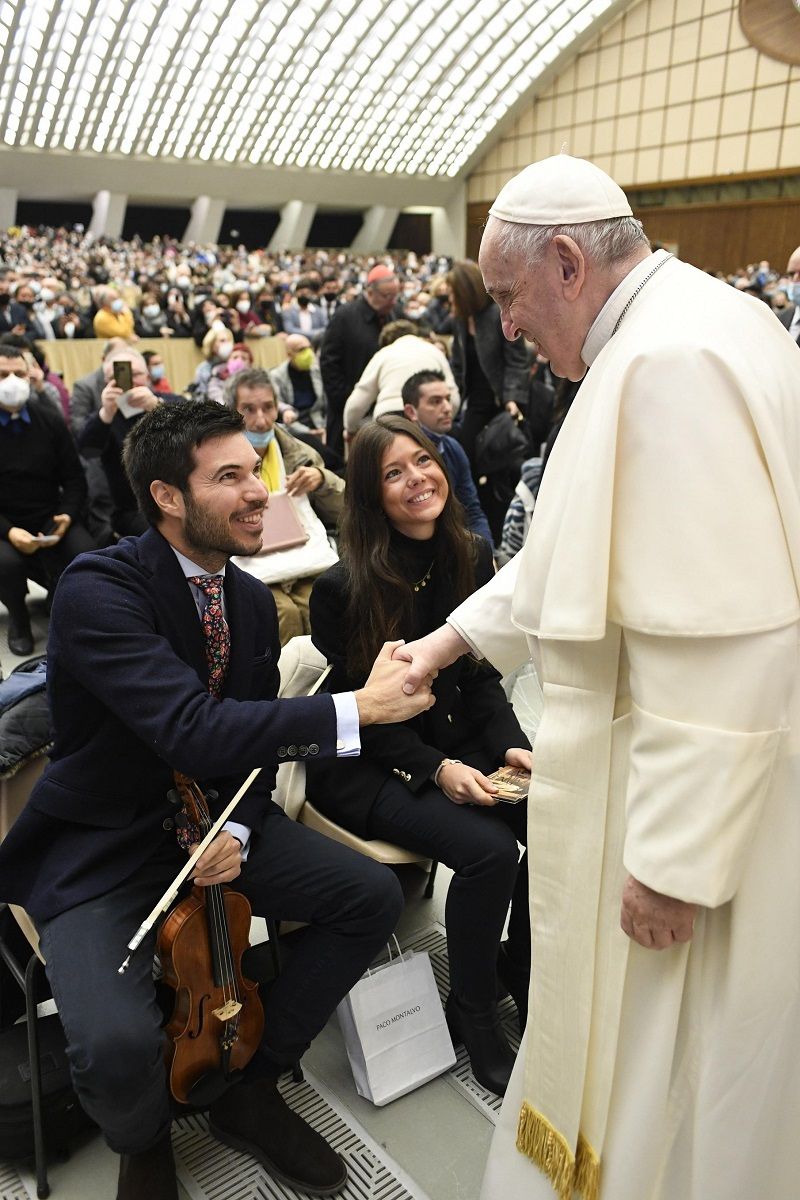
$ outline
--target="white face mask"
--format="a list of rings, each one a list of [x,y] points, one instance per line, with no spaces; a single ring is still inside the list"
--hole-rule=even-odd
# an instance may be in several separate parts
[[[228,359],[232,351],[232,343],[226,341],[217,345],[217,357],[224,360]]]
[[[76,329],[75,323],[65,323],[63,326],[63,331],[66,338],[74,338]]]
[[[7,410],[18,411],[26,404],[30,394],[30,387],[28,381],[15,375],[10,375],[0,381],[0,406]]]
[[[249,302],[245,301],[239,301],[236,306],[237,310],[241,313],[244,314],[250,311],[250,306]]]
[[[158,316],[160,311],[160,306],[157,304],[148,304],[143,307],[143,314],[150,319],[152,319]]]

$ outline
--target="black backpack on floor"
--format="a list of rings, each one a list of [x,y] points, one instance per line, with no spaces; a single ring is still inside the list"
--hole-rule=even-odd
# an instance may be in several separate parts
[[[58,1015],[53,1014],[38,1020],[42,1082],[42,1099],[45,1148],[48,1152],[65,1155],[77,1139],[94,1125],[81,1106],[71,1084],[65,1037]],[[34,1139],[27,1029],[24,1021],[0,1031],[0,1158],[16,1160],[34,1158]]]

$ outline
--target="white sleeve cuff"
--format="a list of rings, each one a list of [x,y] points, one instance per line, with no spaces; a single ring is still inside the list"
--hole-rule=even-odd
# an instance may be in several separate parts
[[[241,842],[242,848],[241,856],[242,861],[246,861],[249,851],[249,843],[251,835],[250,828],[233,821],[227,821],[223,827]]]
[[[335,705],[337,725],[337,741],[336,745],[337,757],[354,757],[360,755],[361,747],[359,728],[359,714],[354,692],[332,694],[332,698]]]

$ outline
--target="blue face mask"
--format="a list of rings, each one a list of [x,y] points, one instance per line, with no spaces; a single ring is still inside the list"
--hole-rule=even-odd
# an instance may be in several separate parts
[[[789,302],[800,306],[800,282],[792,282],[787,285],[786,290]]]
[[[274,438],[274,429],[267,431],[257,431],[259,432],[244,431],[245,436],[251,445],[257,450],[262,450],[266,448]]]

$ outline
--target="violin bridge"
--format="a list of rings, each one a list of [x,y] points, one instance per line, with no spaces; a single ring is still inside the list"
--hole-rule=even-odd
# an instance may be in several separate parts
[[[219,1008],[212,1010],[215,1017],[222,1022],[226,1022],[233,1019],[241,1011],[242,1003],[234,1000],[229,1000]]]

